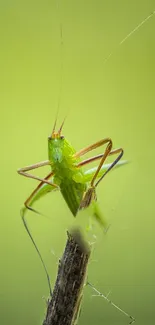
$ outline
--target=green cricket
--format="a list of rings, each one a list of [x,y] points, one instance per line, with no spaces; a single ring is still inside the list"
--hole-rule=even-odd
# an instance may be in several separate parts
[[[21,175],[38,180],[40,183],[34,190],[24,203],[24,206],[21,210],[21,216],[26,230],[39,256],[46,274],[50,292],[51,297],[52,296],[52,292],[49,274],[40,252],[33,238],[26,222],[25,214],[28,209],[36,213],[41,214],[33,208],[33,204],[48,193],[56,190],[60,191],[68,206],[73,216],[76,217],[79,211],[92,205],[92,215],[106,232],[107,228],[107,224],[100,211],[97,200],[96,189],[99,184],[110,170],[126,163],[128,161],[120,161],[123,155],[123,148],[113,149],[113,144],[111,138],[105,138],[86,147],[79,151],[76,151],[72,145],[61,134],[64,123],[64,120],[57,133],[55,130],[57,118],[54,124],[53,130],[48,139],[48,160],[41,162],[19,169],[18,172]],[[50,173],[45,178],[41,178],[28,173],[31,170],[49,165],[51,169]],[[118,45],[120,46],[140,28],[155,14],[155,9],[133,29]],[[130,318],[130,324],[134,323],[135,319],[115,304],[104,295],[99,292],[92,284],[88,283],[97,294],[102,297],[121,312]],[[82,156],[101,146],[105,146],[105,150],[100,154],[84,160],[81,159]],[[85,171],[83,167],[93,162],[99,160],[99,165]],[[111,155],[116,155],[116,157],[112,163],[105,164],[106,159]],[[63,43],[62,36],[62,27],[60,24],[61,47]],[[115,51],[114,51],[109,54],[104,63],[108,61]],[[61,77],[61,89],[62,87],[62,75]],[[61,70],[63,65],[61,61]]]
[[[44,161],[19,169],[18,172],[21,175],[38,180],[40,183],[34,190],[24,203],[24,206],[21,211],[22,220],[27,231],[38,253],[46,273],[51,295],[52,293],[49,276],[45,265],[39,250],[30,232],[25,219],[25,214],[27,210],[29,210],[40,213],[32,208],[33,204],[39,199],[48,193],[56,190],[60,191],[68,206],[73,216],[76,217],[80,209],[85,209],[91,205],[92,206],[93,216],[106,231],[107,225],[99,209],[97,200],[96,189],[99,184],[110,170],[115,166],[119,166],[127,162],[125,161],[119,161],[123,155],[123,148],[112,149],[113,144],[111,138],[106,138],[86,147],[79,151],[76,151],[72,145],[67,141],[65,137],[61,134],[64,123],[64,120],[57,132],[55,131],[56,125],[56,120],[51,134],[48,138],[48,160]],[[50,165],[51,171],[45,178],[41,178],[28,173],[28,171],[47,165]],[[94,149],[105,145],[105,149],[103,153],[94,156],[84,160],[80,158]],[[85,170],[82,168],[92,162],[100,160],[98,166]],[[112,163],[104,164],[107,157],[112,155],[116,155],[116,157]]]

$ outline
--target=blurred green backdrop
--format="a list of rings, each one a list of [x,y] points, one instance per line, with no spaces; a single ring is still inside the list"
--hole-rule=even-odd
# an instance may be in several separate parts
[[[17,175],[16,170],[20,167],[47,159],[47,138],[53,127],[61,85],[61,55],[63,62],[63,76],[60,103],[59,124],[67,113],[64,134],[78,150],[79,149],[104,137],[112,137],[115,147],[122,146],[125,151],[125,158],[132,162],[128,165],[108,175],[98,188],[98,194],[101,208],[112,226],[104,240],[99,227],[94,230],[97,238],[88,272],[89,279],[98,289],[106,294],[111,291],[110,298],[137,319],[137,324],[154,324],[155,279],[154,240],[155,215],[154,198],[154,163],[155,75],[155,17],[153,17],[121,46],[117,46],[120,41],[153,10],[154,1],[127,0],[109,1],[98,0],[94,1],[70,1],[0,0],[0,6],[0,125],[1,165],[1,213],[0,258],[1,262],[0,273],[0,324],[37,325],[42,323],[46,304],[42,297],[48,295],[47,281],[39,259],[27,235],[20,218],[20,207],[38,182]],[[54,283],[58,260],[62,253],[66,239],[66,229],[72,221],[72,216],[59,192],[48,196],[37,204],[37,209],[50,216],[51,220],[29,213],[28,220],[32,232],[41,250]],[[79,324],[99,325],[104,324],[128,324],[128,319],[100,298],[92,297],[93,293],[90,288],[86,288]],[[62,24],[63,36],[63,47],[61,53],[60,24]],[[44,176],[47,172],[46,168],[36,173]],[[105,58],[114,50],[112,56],[105,63]]]

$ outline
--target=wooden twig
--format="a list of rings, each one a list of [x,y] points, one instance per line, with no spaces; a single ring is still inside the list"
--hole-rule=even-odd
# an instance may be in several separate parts
[[[77,229],[68,234],[67,232],[68,237],[65,249],[62,258],[59,262],[58,272],[56,281],[52,297],[48,304],[46,317],[42,325],[75,325],[77,321],[80,309],[82,294],[86,273],[88,262],[90,254],[90,248],[83,238],[79,229]]]

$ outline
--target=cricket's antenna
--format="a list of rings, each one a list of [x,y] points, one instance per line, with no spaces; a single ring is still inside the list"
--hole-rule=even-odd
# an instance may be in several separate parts
[[[155,10],[153,11],[143,20],[130,32],[118,43],[117,48],[113,51],[105,58],[104,63],[106,63],[118,48],[120,46],[131,36],[138,30],[142,27],[142,25],[146,23],[155,13]]]
[[[64,125],[65,119],[66,121],[66,117],[65,117],[58,131],[58,134],[60,137],[62,129]]]
[[[63,76],[63,33],[62,24],[61,21],[59,26],[60,30],[60,63],[61,61],[60,66],[60,75],[59,79],[60,77],[59,83],[60,81],[60,86],[58,96],[58,101],[56,117],[53,128],[51,136],[52,138],[55,134],[55,130],[58,117],[59,110],[60,108],[62,92]],[[61,132],[64,124],[65,118],[64,121],[63,121],[61,126],[58,132],[58,134],[59,136]],[[59,7],[60,3],[60,2],[61,1],[57,1],[57,8],[60,15]]]
[[[57,120],[58,111],[57,113],[54,124],[51,136],[54,136],[52,135],[56,132],[55,131],[56,126]]]
[[[58,106],[56,113],[55,121],[54,124],[51,136],[52,137],[55,133],[56,126],[58,118],[59,108]]]
[[[60,32],[60,75],[59,79],[60,77],[59,83],[60,81],[60,86],[58,96],[58,103],[57,110],[59,111],[60,106],[61,102],[62,93],[63,77],[63,30],[61,20],[60,18],[60,26],[59,24]],[[59,8],[60,4],[60,1],[57,1],[57,8],[59,16],[60,16],[60,12]]]
[[[62,92],[63,76],[63,36],[62,23],[60,23],[60,58],[61,62],[60,69],[60,85],[58,97],[58,109],[59,111],[61,100]]]

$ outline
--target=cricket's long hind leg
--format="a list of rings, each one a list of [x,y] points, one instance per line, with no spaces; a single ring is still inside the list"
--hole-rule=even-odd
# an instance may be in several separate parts
[[[23,223],[28,234],[38,254],[46,274],[47,279],[50,292],[50,295],[52,295],[52,290],[51,286],[50,279],[46,266],[39,250],[35,242],[27,224],[25,216],[27,209],[28,209],[35,212],[35,213],[42,214],[32,208],[31,206],[34,202],[47,193],[51,191],[56,189],[55,185],[52,189],[52,184],[50,185],[42,181],[35,189],[29,197],[25,202],[25,206],[21,209],[21,215],[23,222]],[[50,179],[53,175],[52,171],[51,173],[46,176],[45,179],[46,180]]]
[[[102,161],[101,159],[102,165],[101,162],[91,182],[91,186],[93,186],[97,187],[98,185],[105,176],[118,162],[121,158],[122,158],[123,154],[124,153],[122,148],[117,148],[119,149],[116,149],[110,152],[109,155],[115,154],[119,154],[115,160],[114,160],[106,171],[99,179],[94,186],[94,183],[102,166],[105,160]]]
[[[82,209],[88,207],[92,201],[96,199],[95,189],[108,172],[116,165],[123,155],[123,149],[121,148],[116,149],[112,151],[110,150],[109,152],[109,147],[108,144],[104,154],[102,155],[100,155],[101,160],[97,169],[91,180],[90,186],[84,195],[80,205],[80,209]],[[114,154],[118,154],[117,158],[111,163],[105,173],[98,179],[96,183],[95,182],[98,177],[100,171],[107,157]],[[93,161],[99,159],[99,155],[93,158],[88,159],[86,160],[88,161],[80,163],[83,165],[85,164]]]
[[[104,217],[101,213],[98,206],[98,202],[96,200],[96,195],[95,190],[99,183],[103,178],[119,161],[123,155],[123,149],[121,148],[110,150],[110,148],[108,144],[105,151],[103,154],[100,154],[93,157],[91,157],[85,160],[80,162],[76,167],[79,168],[90,163],[94,161],[100,160],[99,166],[94,168],[93,169],[89,171],[89,178],[90,186],[86,192],[85,193],[80,205],[79,209],[83,209],[87,207],[91,204],[92,206],[93,211],[93,215],[98,223],[103,227],[105,232],[109,229],[109,225]],[[107,157],[116,154],[118,154],[118,156],[113,162],[106,165],[105,164],[105,169],[104,167],[104,163]],[[88,171],[87,171],[85,176],[88,176]],[[80,152],[84,153],[84,149]],[[88,151],[87,147],[85,151]]]
[[[101,160],[97,169],[92,179],[91,184],[91,185],[85,193],[80,205],[79,209],[82,209],[88,207],[92,201],[96,199],[95,188],[94,182],[103,164],[107,157],[110,153],[112,149],[112,140],[109,138],[105,138],[83,149],[76,153],[75,153],[74,157],[76,158],[80,157],[93,150],[101,146],[106,145],[106,148],[101,158]],[[87,159],[87,163],[91,162],[92,160],[92,158],[89,159],[91,160]],[[77,167],[79,167],[78,164]]]
[[[103,154],[99,154],[95,156],[89,158],[80,162],[75,166],[78,168],[79,168],[88,164],[95,161],[100,160],[103,156],[105,154],[101,153]],[[113,155],[119,152],[120,152],[120,148],[118,149],[114,149],[110,151],[109,156]],[[128,161],[123,161],[123,164],[127,162]],[[96,167],[96,169],[95,172],[97,169]],[[103,166],[102,167],[103,169]]]
[[[108,149],[108,152],[110,152],[112,148],[112,140],[109,138],[105,138],[93,144],[88,146],[88,147],[82,149],[74,154],[74,157],[77,158],[82,156],[89,152],[106,144],[107,144],[106,150],[105,151],[102,157],[106,155]]]

